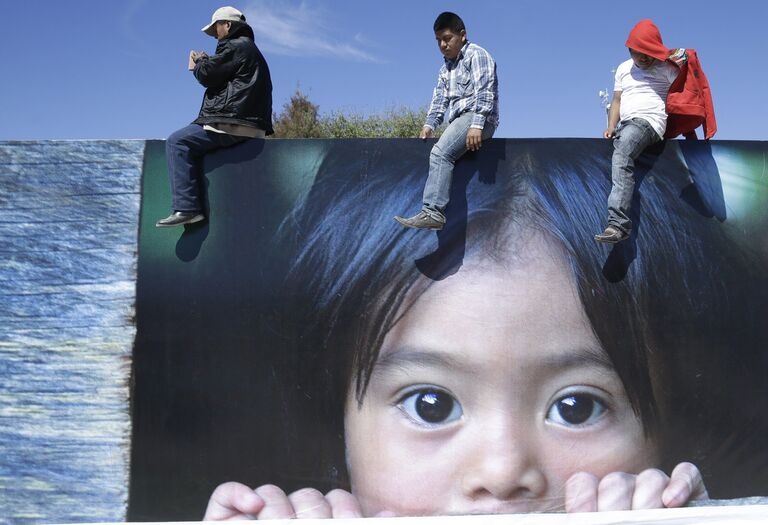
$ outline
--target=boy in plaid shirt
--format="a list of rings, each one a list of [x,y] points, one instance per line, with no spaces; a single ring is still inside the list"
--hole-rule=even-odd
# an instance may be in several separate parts
[[[465,25],[459,16],[448,11],[439,15],[434,24],[434,32],[445,61],[439,72],[438,80],[427,117],[419,136],[422,140],[432,137],[435,129],[447,115],[448,126],[430,152],[429,175],[425,185],[422,210],[411,218],[396,216],[394,220],[407,227],[420,229],[441,230],[446,221],[444,210],[448,203],[454,164],[466,151],[477,151],[484,140],[491,138],[498,125],[498,87],[495,61],[485,49],[467,41]]]

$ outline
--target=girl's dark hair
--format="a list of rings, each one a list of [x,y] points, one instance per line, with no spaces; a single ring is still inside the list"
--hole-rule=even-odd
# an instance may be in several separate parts
[[[351,388],[361,402],[385,334],[433,279],[448,278],[468,257],[500,258],[515,250],[515,239],[521,231],[536,231],[562,246],[563,260],[573,274],[584,309],[596,335],[611,360],[647,433],[660,445],[665,470],[685,459],[701,467],[712,497],[735,497],[768,491],[768,472],[764,442],[768,401],[765,278],[757,272],[757,260],[730,237],[728,227],[680,198],[693,180],[676,142],[668,142],[638,159],[636,173],[641,181],[635,203],[635,231],[631,239],[610,249],[591,238],[605,226],[607,196],[610,189],[610,142],[571,139],[489,141],[480,153],[461,160],[457,166],[446,228],[437,235],[400,228],[391,216],[418,210],[428,162],[415,141],[365,141],[332,143],[313,186],[282,228],[282,239],[292,231],[296,257],[282,291],[282,325],[296,362],[296,391],[307,416],[333,428],[318,443],[318,454],[330,457],[328,484],[345,486],[343,422],[345,400]],[[496,177],[491,185],[472,180],[477,171]],[[694,148],[687,155],[709,155],[708,148]]]
[[[434,23],[433,28],[436,33],[445,29],[448,29],[457,34],[466,29],[463,20],[456,14],[452,12],[444,12],[439,14]]]

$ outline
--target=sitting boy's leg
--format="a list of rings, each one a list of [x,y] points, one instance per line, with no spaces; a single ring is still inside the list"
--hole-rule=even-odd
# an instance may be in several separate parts
[[[474,114],[466,113],[451,122],[433,147],[430,154],[429,173],[423,193],[423,208],[417,215],[407,219],[398,216],[394,218],[402,225],[413,228],[441,230],[446,221],[444,210],[448,204],[455,162],[467,151],[466,142],[468,133]],[[484,140],[493,136],[494,128],[488,126],[483,132],[482,136]]]
[[[467,150],[466,143],[467,136],[473,117],[473,113],[465,113],[449,124],[431,151],[429,163],[429,173],[423,193],[423,211],[444,224],[445,220],[444,210],[449,201],[450,191],[455,163]]]
[[[630,217],[631,205],[635,187],[634,170],[635,159],[650,145],[660,140],[657,134],[647,121],[640,119],[634,119],[622,124],[614,140],[614,150],[612,158],[612,187],[608,200],[608,228],[602,234],[596,235],[595,239],[601,242],[615,243],[628,238],[632,229],[632,222]]]
[[[247,138],[203,130],[203,126],[192,124],[173,132],[166,141],[166,155],[172,198],[173,213],[168,217],[159,221],[156,226],[160,227],[175,226],[197,222],[205,218],[202,212],[203,207],[200,196],[200,186],[202,179],[202,163],[204,155],[210,152],[242,142]]]

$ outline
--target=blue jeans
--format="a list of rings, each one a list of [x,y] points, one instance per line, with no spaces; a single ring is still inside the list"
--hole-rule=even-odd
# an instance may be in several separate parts
[[[612,157],[612,187],[608,200],[608,224],[628,233],[632,231],[632,222],[629,216],[635,186],[634,171],[634,161],[650,145],[661,140],[658,134],[646,120],[639,118],[634,118],[621,123],[613,140],[614,150]]]
[[[474,114],[468,111],[452,121],[433,147],[430,156],[429,174],[425,185],[423,197],[423,210],[428,214],[441,222],[445,222],[444,210],[449,201],[449,197],[455,162],[467,151],[466,139]],[[492,137],[496,127],[487,122],[482,132],[482,139],[486,140]]]
[[[201,188],[203,177],[203,158],[205,154],[243,142],[249,138],[204,130],[202,126],[197,124],[191,124],[176,131],[169,136],[166,142],[166,155],[172,198],[173,211],[188,212],[202,211]]]

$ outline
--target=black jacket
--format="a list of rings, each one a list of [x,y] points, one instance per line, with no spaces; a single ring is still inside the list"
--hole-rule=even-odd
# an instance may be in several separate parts
[[[263,56],[255,44],[253,30],[246,23],[233,23],[228,36],[218,42],[215,55],[198,60],[193,71],[194,76],[206,89],[199,115],[194,122],[198,124],[208,124],[223,123],[246,125],[263,129],[267,135],[273,134],[272,121],[272,84],[268,66]]]

